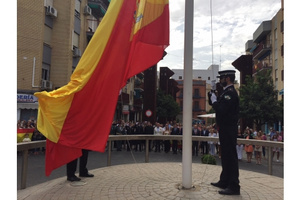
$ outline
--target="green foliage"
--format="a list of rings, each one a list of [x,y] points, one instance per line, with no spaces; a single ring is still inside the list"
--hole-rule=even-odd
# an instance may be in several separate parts
[[[203,156],[202,157],[201,159],[202,163],[207,164],[217,165],[216,164],[216,160],[214,156],[207,154]]]
[[[246,77],[246,84],[240,87],[240,116],[247,119],[253,121],[257,125],[258,129],[266,122],[269,123],[273,123],[279,121],[283,116],[283,104],[277,100],[277,95],[278,91],[275,90],[272,79],[270,70],[266,71],[261,71],[257,73],[255,77]]]
[[[171,95],[166,95],[160,90],[158,90],[157,95],[157,117],[162,119],[175,118],[180,112],[180,107]]]

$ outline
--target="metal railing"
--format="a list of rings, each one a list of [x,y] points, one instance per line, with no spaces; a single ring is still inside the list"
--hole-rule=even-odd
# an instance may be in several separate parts
[[[131,141],[134,140],[145,140],[145,163],[149,163],[149,141],[158,140],[182,140],[182,135],[163,135],[159,136],[153,135],[110,135],[108,139],[107,150],[108,153],[107,158],[107,166],[111,166],[111,157],[112,141],[127,140]],[[28,150],[36,148],[46,147],[46,141],[44,140],[42,141],[35,141],[31,142],[17,143],[17,151],[22,152],[22,160],[21,183],[21,189],[25,189],[26,187],[27,174],[28,164]],[[285,143],[281,142],[250,139],[251,140],[237,138],[237,144],[245,144],[258,145],[268,147],[268,169],[269,175],[272,175],[272,147],[283,148]],[[192,136],[192,141],[206,141],[219,142],[219,138],[215,137],[199,136]]]

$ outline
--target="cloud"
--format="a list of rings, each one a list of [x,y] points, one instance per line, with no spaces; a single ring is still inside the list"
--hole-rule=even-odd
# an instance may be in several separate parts
[[[255,31],[262,22],[266,20],[271,20],[281,7],[281,0],[232,0],[228,1],[220,0],[212,0],[212,8],[213,45],[213,64],[221,64],[222,69],[234,69],[234,67],[230,64],[245,52],[245,43],[249,40],[251,40]],[[207,69],[212,63],[211,30],[210,0],[194,0],[194,49],[193,56],[194,60],[193,64],[195,69]],[[183,69],[184,35],[184,16],[185,0],[169,0],[170,12],[170,45],[166,50],[168,53],[163,60],[159,62],[158,66],[166,66],[172,69]]]

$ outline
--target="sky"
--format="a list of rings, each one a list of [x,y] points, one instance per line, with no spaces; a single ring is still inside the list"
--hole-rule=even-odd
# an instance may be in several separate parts
[[[193,69],[207,69],[212,63],[219,65],[221,70],[235,69],[231,63],[245,53],[245,43],[249,40],[253,39],[253,34],[262,22],[267,20],[271,20],[281,8],[281,0],[208,0],[194,0],[194,14]],[[170,45],[166,48],[167,55],[158,63],[158,67],[162,67],[166,66],[172,69],[183,69],[184,34],[184,16],[185,0],[169,0],[170,18]],[[211,24],[212,24],[213,42],[213,55],[212,50]],[[237,80],[239,80],[239,74],[237,70]],[[212,4],[212,10],[209,8]],[[214,59],[212,60],[212,54]]]

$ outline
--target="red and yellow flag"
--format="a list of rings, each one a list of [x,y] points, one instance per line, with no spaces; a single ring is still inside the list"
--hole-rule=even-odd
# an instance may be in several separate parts
[[[106,14],[100,24],[80,60],[68,84],[56,90],[49,92],[38,92],[34,95],[38,97],[39,107],[37,125],[40,132],[44,134],[47,139],[46,156],[46,176],[50,175],[51,171],[81,156],[81,149],[86,149],[97,151],[104,152],[115,110],[120,89],[126,85],[126,82],[130,77],[143,71],[157,63],[163,56],[164,49],[169,45],[169,9],[168,0],[112,0]]]
[[[26,133],[30,134],[29,135],[29,138],[32,139],[32,136],[35,129],[25,128],[18,128],[17,131],[17,143],[22,142],[24,138]]]

